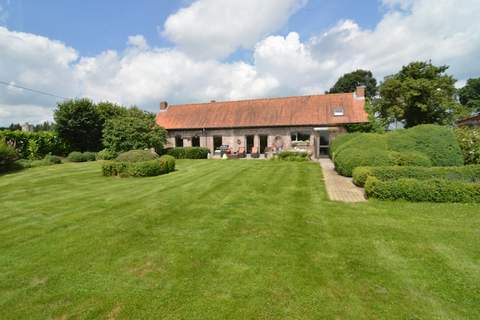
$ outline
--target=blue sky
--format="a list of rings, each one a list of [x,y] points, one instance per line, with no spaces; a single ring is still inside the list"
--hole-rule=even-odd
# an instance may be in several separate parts
[[[152,46],[172,46],[171,42],[159,34],[158,30],[169,15],[193,1],[171,0],[116,1],[112,0],[48,0],[44,1],[32,0],[0,0],[3,7],[8,9],[8,17],[4,24],[11,30],[26,32],[45,36],[51,39],[60,40],[79,51],[81,55],[88,56],[95,55],[107,49],[121,50],[125,49],[126,39],[133,34],[142,34]],[[362,0],[360,5],[357,1],[347,0],[314,0],[308,2],[303,8],[291,16],[287,24],[278,30],[278,34],[287,34],[291,31],[297,31],[303,39],[324,31],[335,24],[341,19],[352,19],[365,28],[372,28],[381,18],[382,8],[377,0]],[[230,59],[244,56],[245,52],[241,52],[236,57],[235,53]]]
[[[0,126],[15,122],[39,122],[51,119],[58,99],[17,88],[23,86],[69,98],[88,97],[95,101],[110,101],[129,106],[135,105],[150,111],[157,111],[159,102],[179,103],[313,94],[320,94],[329,89],[342,74],[358,69],[371,70],[378,81],[396,72],[404,65],[416,60],[430,60],[435,64],[447,64],[459,87],[469,78],[480,76],[480,0],[470,0],[238,0],[141,1],[85,0],[0,0],[0,80],[9,84],[0,86]]]

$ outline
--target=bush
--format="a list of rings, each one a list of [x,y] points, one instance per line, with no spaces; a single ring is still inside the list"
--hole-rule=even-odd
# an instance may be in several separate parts
[[[303,152],[287,151],[283,151],[277,154],[276,154],[274,158],[272,158],[273,160],[292,161],[298,161],[303,162],[301,161],[306,161],[309,159],[308,154],[309,153]]]
[[[462,153],[465,164],[480,164],[480,128],[469,128],[464,127],[460,128],[456,128],[454,131]]]
[[[469,166],[449,167],[400,167],[396,166],[390,167],[358,167],[353,170],[353,183],[359,186],[364,186],[367,179],[370,176],[374,177],[381,181],[386,181],[395,180],[403,178],[411,178],[421,180],[440,179],[454,181],[480,183],[480,165],[467,165]]]
[[[63,163],[62,162],[61,158],[58,157],[53,155],[46,155],[43,160],[45,164],[50,165],[59,164]]]
[[[5,141],[0,139],[0,172],[10,170],[13,163],[17,158],[17,154],[14,148],[6,143]]]
[[[463,160],[460,149],[456,141],[451,129],[435,125],[423,125],[408,129],[403,129],[383,134],[366,133],[362,134],[358,133],[352,134],[342,135],[336,138],[332,144],[333,148],[331,155],[335,163],[336,169],[340,174],[350,176],[354,168],[360,166],[387,166],[391,165],[412,166],[458,166],[463,164]]]
[[[349,141],[361,135],[361,133],[360,132],[356,132],[354,133],[349,133],[337,135],[332,141],[330,145],[329,151],[332,159],[335,157],[335,153],[339,151],[340,146],[344,145],[345,144]]]
[[[172,156],[166,155],[157,159],[137,162],[117,161],[107,161],[102,164],[102,173],[104,176],[135,177],[142,177],[155,176],[171,172],[175,170],[175,160]]]
[[[391,150],[400,152],[409,151],[415,151],[425,154],[431,161],[433,166],[459,166],[464,164],[461,150],[452,129],[446,127],[429,124],[427,125],[421,125],[408,129],[394,131],[387,134],[388,148]]]
[[[103,149],[96,154],[96,160],[111,160],[115,159],[118,155],[116,152],[108,149]]]
[[[395,165],[395,158],[387,151],[381,149],[369,148],[371,149],[366,149],[348,148],[337,154],[335,158],[334,157],[335,168],[338,173],[344,176],[352,176],[353,169],[360,166],[390,166]]]
[[[404,178],[396,180],[382,181],[374,177],[368,177],[365,186],[365,192],[369,198],[375,198],[383,200],[404,200],[418,202],[422,201],[435,202],[480,202],[480,183],[469,183],[439,179],[423,180]]]
[[[68,160],[71,162],[80,162],[95,161],[96,157],[96,154],[93,152],[83,152],[73,151],[75,152],[71,152],[68,156]]]
[[[170,155],[177,159],[207,159],[208,155],[208,153],[211,151],[207,148],[201,147],[175,147],[177,148],[172,148],[167,150],[165,154]]]
[[[136,162],[147,161],[151,160],[158,159],[158,154],[152,151],[148,150],[132,150],[130,151],[124,152],[119,154],[116,159],[117,161],[130,162]]]

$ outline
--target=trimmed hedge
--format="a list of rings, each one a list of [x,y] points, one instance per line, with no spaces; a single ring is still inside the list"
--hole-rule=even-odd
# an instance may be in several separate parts
[[[27,159],[40,159],[49,154],[63,156],[67,154],[69,150],[69,146],[54,132],[30,132],[16,131],[2,130],[0,133],[0,140],[5,140],[15,148],[20,158]]]
[[[152,151],[148,150],[129,150],[131,151],[124,152],[119,154],[116,159],[117,161],[130,162],[140,162],[158,159],[159,155],[156,153]]]
[[[96,154],[93,152],[83,152],[74,151],[69,154],[68,157],[67,157],[70,162],[80,162],[95,161],[96,159]]]
[[[449,167],[401,167],[397,166],[389,167],[358,167],[353,170],[353,183],[359,186],[363,187],[368,177],[371,176],[383,181],[395,180],[402,178],[411,178],[420,180],[439,179],[466,182],[480,183],[480,165],[467,165],[469,166]]]
[[[346,176],[351,176],[354,168],[360,166],[389,166],[393,165],[410,166],[458,166],[463,165],[463,157],[460,148],[451,128],[434,125],[421,125],[408,129],[403,129],[383,134],[365,133],[359,133],[340,135],[332,142],[331,156],[339,173]]]
[[[369,176],[365,184],[365,189],[366,195],[370,198],[375,198],[383,200],[404,200],[416,202],[465,202],[463,203],[473,202],[480,203],[480,183],[469,183],[457,181],[452,181],[441,179],[419,180],[417,179],[403,178],[397,180],[383,181],[371,176]]]
[[[48,166],[52,165],[61,164],[62,162],[61,158],[51,155],[46,155],[43,159],[39,160],[32,160],[22,159],[15,162],[15,164],[21,168],[22,169],[38,167],[44,166]]]
[[[156,176],[174,171],[175,169],[175,159],[170,156],[166,155],[157,159],[137,162],[117,161],[107,161],[102,164],[102,175],[105,176],[134,177],[143,177]]]
[[[166,154],[172,156],[177,159],[207,159],[208,157],[208,153],[211,151],[207,148],[201,147],[177,147],[166,150]]]
[[[309,160],[309,158],[308,153],[304,152],[286,151],[282,151],[274,156],[273,160],[290,161],[298,161],[300,162]]]

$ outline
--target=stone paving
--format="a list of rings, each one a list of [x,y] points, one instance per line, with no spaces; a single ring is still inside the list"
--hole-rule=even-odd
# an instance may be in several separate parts
[[[330,200],[334,201],[349,202],[362,202],[367,201],[365,198],[363,189],[358,187],[354,185],[351,178],[340,176],[334,169],[334,165],[330,158],[323,158],[318,160],[321,166],[324,178],[327,192]]]

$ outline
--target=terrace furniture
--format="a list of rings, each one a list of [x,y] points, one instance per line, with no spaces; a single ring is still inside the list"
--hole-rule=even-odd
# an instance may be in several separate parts
[[[245,158],[245,148],[243,147],[239,147],[237,155],[238,155],[238,158]]]

